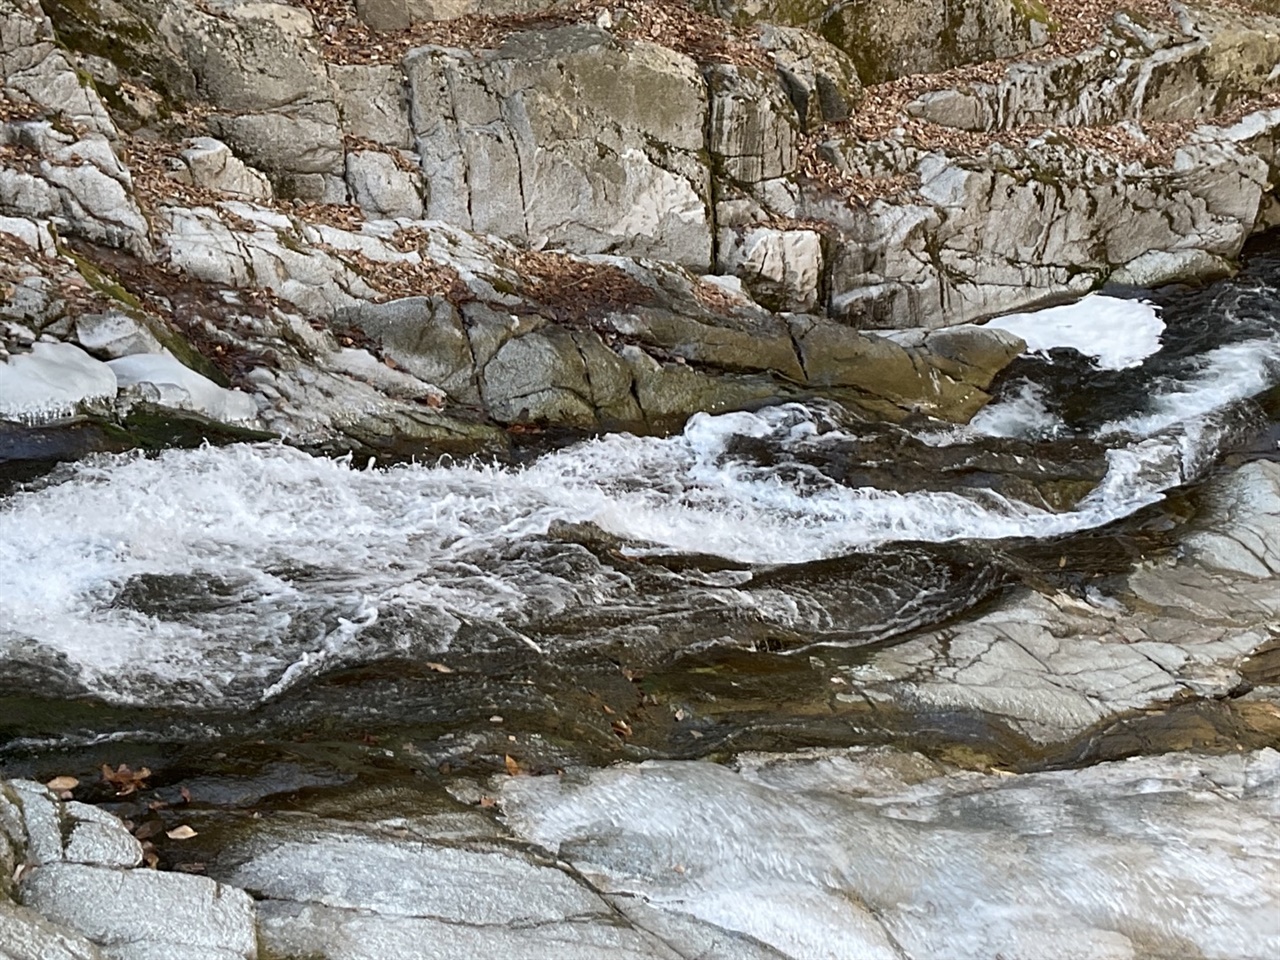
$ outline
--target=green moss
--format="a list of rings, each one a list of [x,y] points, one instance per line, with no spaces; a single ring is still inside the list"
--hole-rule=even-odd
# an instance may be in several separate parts
[[[1052,19],[1042,0],[1011,0],[1014,12],[1026,21],[1033,21],[1048,25],[1053,23]]]
[[[88,259],[65,247],[61,247],[60,252],[74,262],[80,274],[92,289],[118,303],[120,310],[145,327],[165,349],[184,365],[221,386],[229,386],[230,381],[215,365],[196,350],[179,332],[146,311],[138,297]]]

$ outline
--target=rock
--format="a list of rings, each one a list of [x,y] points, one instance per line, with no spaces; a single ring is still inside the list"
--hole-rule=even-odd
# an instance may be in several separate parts
[[[1222,259],[1235,257],[1253,228],[1268,181],[1267,164],[1232,141],[1189,142],[1166,167],[1122,163],[1098,151],[1044,141],[1016,153],[994,145],[982,160],[954,160],[935,154],[924,157],[917,166],[921,181],[917,200],[906,202],[875,201],[851,216],[820,200],[807,207],[808,215],[843,219],[843,229],[831,245],[830,310],[851,323],[870,328],[936,327],[975,320],[1036,305],[1052,297],[1078,296],[1128,263],[1146,272],[1157,263],[1176,264],[1182,274],[1201,268],[1220,273]],[[1160,251],[1170,253],[1172,260],[1157,261]]]
[[[424,21],[445,20],[480,14],[494,17],[519,16],[551,10],[570,5],[569,0],[355,0],[356,12],[361,21],[377,31],[399,31]]]
[[[823,271],[822,236],[814,230],[781,230],[759,227],[748,230],[722,230],[720,237],[720,262],[723,269],[741,278],[755,299],[768,308],[781,311],[810,312],[817,307]]]
[[[482,370],[482,391],[487,408],[495,419],[507,423],[525,421],[562,423],[585,428],[596,424],[591,388],[582,356],[568,332],[557,328],[547,328],[508,340]]]
[[[1151,288],[1177,282],[1192,281],[1206,282],[1232,275],[1234,271],[1232,264],[1222,257],[1199,249],[1166,252],[1162,251],[1152,251],[1138,256],[1111,272],[1109,282],[1117,284]]]
[[[62,810],[67,835],[62,852],[62,859],[68,863],[129,868],[138,867],[143,861],[143,851],[141,843],[133,837],[119,820],[98,808],[79,802],[71,801],[64,804]]]
[[[97,409],[114,400],[117,390],[116,374],[108,366],[94,359],[78,347],[61,343],[37,342],[28,353],[14,355],[0,365],[0,417],[35,423],[60,418],[85,409]]]
[[[744,408],[777,396],[777,385],[764,376],[745,375],[712,377],[684,365],[659,362],[634,345],[627,345],[620,352],[634,379],[636,399],[647,420],[657,425],[667,427],[680,423],[693,411],[715,413]]]
[[[263,174],[247,166],[233,154],[227,145],[210,137],[201,137],[190,141],[179,155],[184,167],[171,175],[179,181],[215,191],[237,195],[254,200],[272,200],[271,184]]]
[[[799,118],[802,131],[814,131],[824,123],[846,120],[863,96],[863,88],[854,63],[847,55],[821,38],[801,29],[764,22],[760,28],[760,46],[772,53],[781,77]]]
[[[125,249],[145,258],[150,255],[149,227],[132,194],[132,178],[103,136],[75,138],[43,120],[0,124],[0,146],[14,146],[37,155],[37,161],[19,166],[0,166],[0,210],[22,217],[51,221],[60,232]]]
[[[1049,37],[1049,12],[1038,2],[1024,3],[1017,0],[972,0],[958,5],[939,0],[892,0],[885,2],[859,0],[835,5],[813,0],[700,0],[694,5],[742,25],[764,22],[804,28],[822,36],[851,57],[864,84],[876,84],[910,73],[932,73],[960,65],[1013,56],[1043,44]]]
[[[513,35],[495,51],[473,54],[430,46],[406,57],[414,132],[429,186],[427,216],[530,243],[542,242],[580,253],[615,251],[634,256],[655,256],[704,270],[710,263],[712,241],[708,214],[709,172],[700,156],[704,148],[701,119],[707,113],[705,85],[693,60],[645,41],[623,46],[598,28],[577,26]]]
[[[284,195],[328,202],[345,202],[345,189],[340,186],[343,170],[343,152],[339,113],[324,61],[313,41],[314,24],[308,11],[280,3],[237,2],[227,6],[226,15],[216,16],[184,3],[166,5],[157,29],[170,47],[184,58],[194,75],[197,93],[221,111],[208,118],[210,126],[238,155],[269,174]]]
[[[133,354],[158,353],[164,348],[145,324],[123,312],[114,311],[102,314],[85,314],[75,319],[75,340],[83,349],[101,359],[110,360]]]
[[[1270,749],[1219,758],[1176,753],[1053,772],[1024,774],[957,772],[887,748],[740,756],[734,765],[687,761],[653,761],[550,777],[506,778],[500,785],[506,822],[519,835],[577,866],[599,890],[656,911],[737,932],[787,956],[958,957],[1085,955],[1110,958],[1187,953],[1267,958],[1280,947],[1275,921],[1280,874],[1267,852],[1278,839],[1273,808],[1280,794],[1280,754]]]
[[[679,956],[655,937],[619,921],[612,908],[577,879],[535,853],[485,839],[434,839],[421,822],[413,822],[411,840],[392,824],[360,825],[331,821],[318,830],[264,832],[250,841],[238,856],[245,861],[230,878],[262,898],[260,930],[265,946],[274,953],[339,958],[406,956],[421,952],[424,943],[441,956],[595,957],[602,953],[629,958]]]
[[[791,330],[799,349],[808,382],[816,387],[847,387],[883,399],[907,412],[922,412],[941,419],[965,422],[990,399],[974,381],[982,379],[965,371],[959,380],[929,362],[926,357],[886,340],[862,335],[848,328],[797,316],[791,322]],[[988,385],[995,371],[988,370]]]
[[[744,311],[739,315],[716,315],[676,309],[641,307],[631,312],[614,314],[604,320],[609,330],[621,336],[693,362],[732,372],[773,372],[795,382],[804,382],[805,375],[786,325],[781,319],[758,310]]]
[[[767,75],[751,67],[717,64],[704,69],[709,93],[709,117],[707,125],[707,148],[711,154],[717,175],[749,189],[755,185],[793,175],[797,161],[797,119],[780,80],[776,75]]]
[[[386,65],[345,65],[329,64],[327,68],[336,96],[341,125],[344,133],[394,148],[407,149],[412,146],[409,112],[402,71],[397,67]]]
[[[5,0],[0,5],[0,75],[0,86],[7,98],[19,103],[33,104],[51,115],[59,115],[88,134],[110,139],[117,137],[115,126],[92,85],[84,83],[59,45],[51,23],[35,0]]]
[[[92,942],[47,920],[36,912],[14,904],[6,899],[0,897],[0,949],[6,960],[103,960],[103,956]]]
[[[1031,127],[1105,126],[1125,121],[1170,122],[1206,119],[1247,96],[1274,91],[1278,79],[1270,75],[1271,66],[1280,58],[1280,19],[1259,14],[1247,26],[1233,10],[1201,6],[1196,13],[1180,19],[1177,25],[1138,23],[1124,14],[1118,15],[1098,46],[1064,57],[1038,62],[1012,64],[997,82],[967,84],[963,90],[945,89],[928,92],[907,107],[908,112],[939,124],[970,130],[1009,130]]]
[[[476,405],[480,399],[476,381],[477,368],[466,329],[457,308],[442,297],[414,297],[381,304],[367,304],[342,317],[379,342],[383,353],[400,366],[425,382],[437,385],[459,402]]]
[[[292,107],[286,111],[210,117],[210,126],[240,154],[246,157],[272,177],[276,191],[283,196],[326,203],[345,203],[347,198],[344,180],[344,154],[336,107],[331,102]]]
[[[995,608],[960,626],[931,631],[874,656],[865,667],[853,668],[849,678],[874,705],[891,710],[940,711],[991,716],[1033,744],[1062,743],[1127,712],[1172,700],[1187,691],[1203,697],[1225,697],[1241,683],[1241,664],[1271,638],[1269,624],[1278,608],[1271,581],[1280,562],[1269,547],[1280,531],[1280,464],[1261,462],[1247,465],[1211,489],[1209,523],[1188,538],[1187,560],[1137,568],[1113,596],[1081,600],[1065,595],[1018,594],[1001,601]]]
[[[387,153],[366,150],[348,152],[346,159],[346,183],[352,199],[370,217],[392,218],[420,219],[423,214],[423,186],[421,174],[404,170],[395,157]]]
[[[194,412],[220,422],[253,424],[257,421],[258,407],[251,396],[223,388],[182,364],[169,353],[160,353],[135,354],[109,361],[107,365],[111,368],[122,391],[165,407]]]
[[[70,928],[102,947],[108,957],[203,957],[212,960],[254,960],[257,956],[253,901],[246,893],[199,876],[143,870],[123,870],[69,863],[50,863],[27,872],[19,887],[23,904],[59,925]]]
[[[1238,469],[1228,483],[1219,483],[1213,491],[1206,512],[1211,519],[1205,528],[1186,537],[1185,549],[1195,563],[1229,576],[1267,580],[1280,574],[1280,555],[1273,548],[1275,532],[1280,528],[1280,471],[1272,462],[1248,463]]]

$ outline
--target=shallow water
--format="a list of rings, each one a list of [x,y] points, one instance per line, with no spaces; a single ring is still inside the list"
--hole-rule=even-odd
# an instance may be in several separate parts
[[[1273,455],[1273,417],[1255,398],[1280,382],[1280,255],[1259,247],[1241,276],[1202,290],[1143,291],[1164,324],[1158,352],[1109,370],[1067,349],[1019,359],[997,387],[997,398],[969,427],[868,425],[832,403],[791,404],[716,417],[698,415],[673,437],[606,436],[547,451],[520,467],[471,463],[377,465],[327,459],[268,442],[99,456],[62,466],[0,499],[0,761],[40,776],[135,757],[177,773],[223,753],[232,767],[302,750],[312,771],[430,769],[501,765],[505,737],[538,738],[526,753],[544,767],[624,756],[699,756],[740,749],[871,742],[964,743],[1027,763],[1045,759],[1004,753],[999,733],[955,716],[889,730],[832,708],[828,666],[857,663],[872,648],[978,610],[1012,584],[1029,581],[1077,593],[1176,543],[1178,527],[1194,512],[1194,483],[1223,459]],[[672,721],[683,699],[705,693],[696,723]]]

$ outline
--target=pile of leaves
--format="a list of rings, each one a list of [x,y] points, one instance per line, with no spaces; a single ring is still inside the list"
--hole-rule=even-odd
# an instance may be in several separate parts
[[[654,298],[654,291],[626,271],[612,264],[581,259],[567,254],[543,251],[521,250],[512,255],[508,265],[524,281],[524,294],[537,302],[558,321],[564,323],[581,323],[613,311],[626,309],[651,302]]]
[[[555,3],[549,0],[544,11],[532,14],[499,16],[475,14],[448,19],[419,21],[402,30],[382,32],[372,30],[357,17],[353,0],[298,0],[315,18],[325,59],[338,64],[396,63],[417,46],[436,45],[470,50],[495,48],[511,35],[525,31],[591,23],[607,27],[622,40],[648,40],[682,53],[701,63],[724,62],[751,65],[771,71],[773,65],[750,32],[738,30],[717,17],[695,11],[679,0],[623,0],[613,3],[586,0],[570,3]]]

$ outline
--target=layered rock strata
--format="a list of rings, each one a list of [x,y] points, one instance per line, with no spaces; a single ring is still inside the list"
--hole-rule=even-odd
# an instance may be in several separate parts
[[[29,341],[73,341],[104,363],[159,349],[241,399],[204,404],[152,362],[142,397],[309,441],[382,445],[426,440],[501,448],[500,425],[663,428],[696,410],[721,410],[815,392],[853,401],[874,416],[968,418],[1015,345],[995,341],[963,358],[899,347],[856,330],[949,326],[1085,292],[1108,280],[1141,285],[1222,274],[1250,235],[1280,220],[1276,201],[1280,20],[1230,7],[1144,4],[1083,27],[1016,3],[963,3],[931,74],[902,77],[899,49],[947,10],[923,3],[910,19],[848,3],[828,12],[779,5],[545,4],[356,3],[77,4],[7,0],[0,70],[0,225],[12,237],[7,282],[27,292],[6,307],[7,352],[21,354]],[[73,338],[74,321],[46,294],[61,285],[95,290],[100,314],[129,314],[152,338],[122,332],[109,348]],[[175,317],[157,270],[204,285],[204,306]],[[243,309],[244,293],[267,290],[272,299]],[[27,402],[4,415],[37,416],[40,405]],[[50,397],[46,412],[67,413],[65,398]]]

